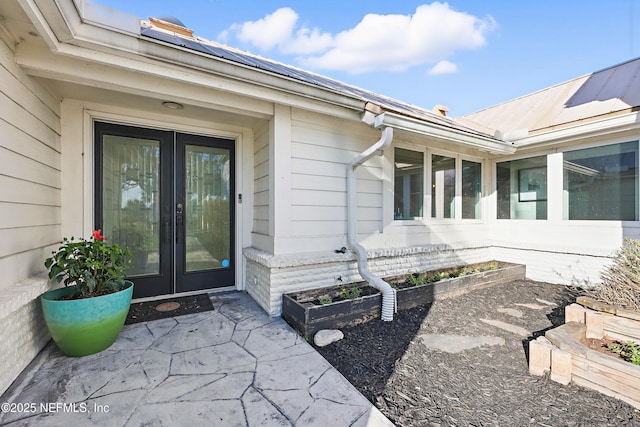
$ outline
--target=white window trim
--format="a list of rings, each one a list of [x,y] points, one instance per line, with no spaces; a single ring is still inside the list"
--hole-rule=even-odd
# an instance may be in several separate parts
[[[640,169],[640,135],[625,135],[604,141],[600,140],[585,142],[578,144],[568,144],[552,149],[547,149],[493,159],[490,163],[490,183],[483,212],[483,217],[490,222],[499,223],[513,221],[524,224],[529,223],[540,223],[544,222],[553,223],[567,227],[608,228],[614,226],[625,228],[640,228],[640,190],[636,207],[638,211],[638,221],[607,220],[574,220],[564,219],[563,186],[548,186],[547,203],[547,220],[519,219],[497,219],[497,164],[510,161],[542,156],[547,156],[547,182],[551,181],[554,176],[563,184],[563,164],[562,160],[565,152],[569,152],[637,141],[638,145],[637,165]],[[640,177],[638,184],[640,189]]]
[[[593,142],[565,147],[557,152],[559,159],[557,166],[561,184],[560,189],[560,198],[556,201],[559,205],[554,220],[560,222],[564,225],[587,225],[591,227],[596,226],[603,223],[608,225],[617,224],[623,227],[632,227],[640,224],[640,171],[636,181],[636,201],[635,208],[637,220],[632,221],[628,220],[572,220],[565,217],[564,182],[564,154],[570,152],[610,146],[635,142],[636,144],[636,166],[640,170],[640,135],[632,135],[634,136],[620,137],[610,140],[605,143],[601,141],[597,142]],[[548,155],[548,175],[549,173],[549,159],[550,155]]]
[[[459,173],[460,177],[459,181],[460,185],[460,191],[456,190],[460,201],[460,220],[466,223],[484,223],[487,216],[486,201],[488,192],[486,173],[485,162],[483,158],[465,155],[460,155],[458,160],[459,164]],[[462,161],[467,161],[480,164],[481,169],[480,174],[481,183],[480,184],[481,193],[480,200],[480,218],[462,218]]]
[[[480,157],[438,149],[427,148],[428,155],[427,162],[428,166],[426,175],[428,187],[428,212],[427,218],[431,223],[450,222],[456,221],[467,223],[484,223],[487,216],[486,202],[487,194],[487,188],[485,176],[486,166],[486,159]],[[455,186],[454,209],[454,218],[435,218],[431,217],[431,205],[432,201],[431,194],[431,177],[432,173],[431,164],[432,154],[449,157],[455,159]],[[462,161],[465,160],[481,164],[481,207],[480,218],[466,219],[462,219]]]
[[[383,198],[384,208],[384,223],[396,227],[411,227],[442,223],[462,222],[466,224],[485,223],[489,215],[487,198],[490,193],[491,181],[487,174],[487,159],[481,157],[444,150],[403,142],[396,142],[389,148],[388,155],[390,160],[387,174],[390,178],[389,197]],[[423,153],[424,162],[423,185],[423,217],[413,219],[399,220],[394,220],[395,164],[395,147]],[[432,201],[431,181],[432,169],[432,158],[433,154],[450,157],[455,159],[456,178],[454,205],[454,218],[431,218]],[[478,163],[481,165],[481,207],[480,218],[468,219],[462,219],[462,160]]]
[[[425,219],[428,218],[427,212],[427,193],[430,194],[427,190],[427,163],[428,151],[426,147],[408,143],[399,142],[392,145],[391,149],[391,171],[390,175],[391,179],[391,203],[384,206],[385,213],[386,212],[390,211],[390,217],[393,225],[400,226],[410,226],[421,225],[425,223]],[[418,152],[423,154],[423,198],[422,203],[423,217],[411,219],[395,220],[394,213],[393,211],[395,206],[395,149],[398,148]]]

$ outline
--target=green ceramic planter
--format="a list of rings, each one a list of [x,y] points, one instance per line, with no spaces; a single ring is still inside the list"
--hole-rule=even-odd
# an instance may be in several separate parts
[[[133,282],[126,281],[127,287],[121,291],[115,293],[92,298],[73,300],[59,300],[59,298],[74,292],[74,287],[65,287],[46,292],[41,297],[42,306],[45,322],[54,341],[64,354],[75,357],[97,353],[111,346],[116,339],[122,328],[127,316],[133,292]]]

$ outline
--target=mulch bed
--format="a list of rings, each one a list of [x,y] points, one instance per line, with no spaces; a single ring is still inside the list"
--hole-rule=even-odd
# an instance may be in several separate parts
[[[146,302],[132,303],[129,310],[125,324],[130,324],[162,319],[165,318],[197,313],[206,311],[210,311],[214,309],[209,294],[201,294]],[[166,310],[166,308],[176,307],[175,309]],[[164,307],[166,311],[162,311]]]
[[[575,385],[562,386],[550,380],[548,376],[536,377],[528,374],[528,342],[564,322],[564,306],[574,302],[580,292],[564,286],[522,280],[475,291],[461,296],[400,312],[393,322],[372,321],[365,324],[342,329],[345,336],[343,340],[317,350],[397,426],[509,426],[540,425],[545,426],[640,425],[640,411],[621,401]],[[419,335],[428,333],[473,336],[489,335],[505,338],[505,345],[485,346],[453,353],[427,348]],[[498,320],[522,327],[532,332],[529,337],[524,338],[483,323],[480,319]],[[510,308],[522,311],[522,318],[513,317],[497,308]],[[533,309],[515,305],[519,304],[537,304],[546,308]],[[555,307],[541,304],[540,300],[556,303]]]

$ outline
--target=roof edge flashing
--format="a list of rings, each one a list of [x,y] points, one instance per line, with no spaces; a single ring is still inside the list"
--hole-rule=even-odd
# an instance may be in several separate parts
[[[519,148],[528,148],[545,146],[549,144],[555,144],[569,142],[585,138],[609,136],[626,132],[637,132],[640,128],[640,112],[635,111],[628,114],[611,117],[596,121],[584,123],[574,126],[556,129],[543,133],[530,135],[514,142],[514,145]]]

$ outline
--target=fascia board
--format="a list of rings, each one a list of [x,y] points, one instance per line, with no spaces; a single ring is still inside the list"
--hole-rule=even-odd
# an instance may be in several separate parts
[[[560,129],[536,135],[513,141],[511,142],[518,148],[536,148],[565,143],[587,138],[602,137],[611,137],[621,133],[640,130],[640,111],[624,115],[605,119],[594,122],[587,123],[567,128]]]
[[[515,153],[517,148],[508,143],[499,142],[490,138],[479,135],[473,135],[454,129],[406,117],[392,113],[386,112],[376,117],[375,127],[388,126],[400,130],[439,140],[444,142],[472,148],[493,154],[506,155]]]

